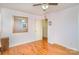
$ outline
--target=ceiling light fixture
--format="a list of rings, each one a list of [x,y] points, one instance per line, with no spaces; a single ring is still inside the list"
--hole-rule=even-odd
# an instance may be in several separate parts
[[[49,7],[48,4],[44,3],[46,4],[42,4],[41,6],[43,10],[49,9],[47,8]]]

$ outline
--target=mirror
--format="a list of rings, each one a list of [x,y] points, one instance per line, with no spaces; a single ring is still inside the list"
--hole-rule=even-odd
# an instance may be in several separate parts
[[[24,32],[28,32],[28,17],[15,16],[14,17],[14,24],[13,33],[19,33]]]

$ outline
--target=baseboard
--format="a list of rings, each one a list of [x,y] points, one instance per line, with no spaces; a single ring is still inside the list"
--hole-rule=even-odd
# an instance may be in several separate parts
[[[53,44],[55,43],[48,40],[48,43]]]
[[[10,48],[13,47],[24,44],[29,43],[36,41],[39,41],[37,40],[32,40],[34,41],[23,42],[14,44],[9,46]],[[39,38],[39,40],[40,40],[40,39]]]
[[[18,43],[10,45],[9,48],[17,46],[23,44],[28,43],[30,42],[20,42],[22,43]]]
[[[51,44],[57,44],[64,47],[72,50],[79,51],[78,49],[66,46],[66,45],[55,42],[48,42]]]

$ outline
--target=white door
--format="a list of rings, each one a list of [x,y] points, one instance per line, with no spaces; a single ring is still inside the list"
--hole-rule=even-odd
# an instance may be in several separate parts
[[[36,20],[36,32],[35,30],[36,34],[36,39],[39,39],[48,38],[48,20],[46,19],[44,20]]]
[[[41,40],[40,39],[42,40],[42,20],[36,20],[36,31],[35,29],[36,35],[36,39],[39,40],[37,39]]]

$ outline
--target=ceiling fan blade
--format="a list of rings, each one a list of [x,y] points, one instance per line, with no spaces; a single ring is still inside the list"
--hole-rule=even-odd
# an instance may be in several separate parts
[[[33,4],[33,6],[38,6],[43,4],[38,3],[40,4]]]
[[[48,3],[48,5],[58,5],[58,3]]]

